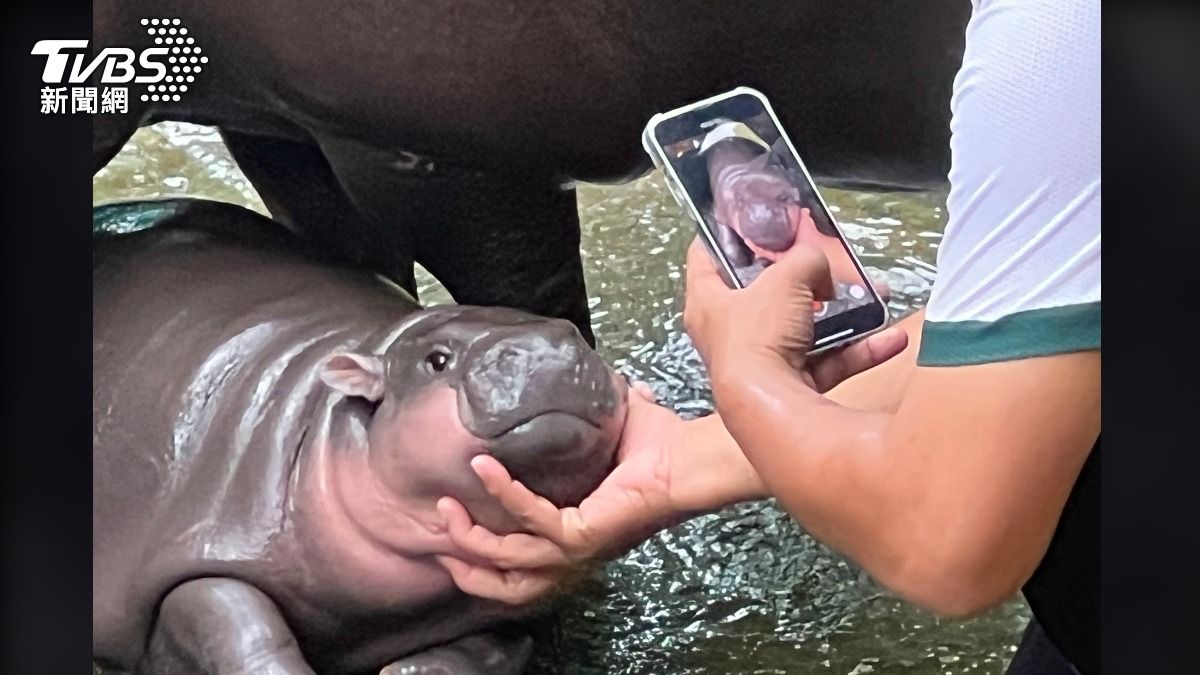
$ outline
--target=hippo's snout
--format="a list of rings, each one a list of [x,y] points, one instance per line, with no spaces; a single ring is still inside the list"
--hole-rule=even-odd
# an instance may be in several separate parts
[[[488,441],[487,451],[502,462],[514,477],[560,506],[579,503],[609,472],[624,419],[625,391],[623,380],[616,376],[567,321],[541,320],[498,328],[492,335],[475,343],[469,354],[459,396],[459,412],[465,427],[477,437]]]
[[[761,201],[750,201],[743,206],[741,222],[744,235],[761,248],[776,252],[788,250],[794,243],[797,233],[794,225],[790,220],[787,205],[778,203],[765,203]]]
[[[474,434],[483,438],[496,437],[535,417],[552,412],[558,412],[598,425],[604,417],[611,415],[616,405],[611,371],[568,322],[547,320],[497,329],[490,340],[482,340],[472,348],[464,377],[463,390],[471,418],[467,425]]]

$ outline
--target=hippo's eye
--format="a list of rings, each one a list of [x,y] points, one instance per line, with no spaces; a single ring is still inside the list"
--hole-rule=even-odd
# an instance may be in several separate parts
[[[451,359],[451,354],[443,349],[439,348],[430,352],[425,358],[425,362],[433,372],[443,372],[449,366]]]

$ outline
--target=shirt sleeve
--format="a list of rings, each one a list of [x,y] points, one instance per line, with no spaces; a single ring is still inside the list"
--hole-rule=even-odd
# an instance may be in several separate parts
[[[964,60],[953,86],[950,191],[947,202],[948,222],[938,256],[938,273],[927,310],[918,364],[925,366],[967,365],[1094,349],[1100,346],[1101,193],[1100,157],[1100,2],[1071,0],[976,0],[967,29]]]

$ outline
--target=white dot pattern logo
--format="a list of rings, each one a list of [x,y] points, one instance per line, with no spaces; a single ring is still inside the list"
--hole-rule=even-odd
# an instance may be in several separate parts
[[[179,18],[154,18],[149,17],[140,19],[140,23],[152,38],[155,45],[160,46],[170,54],[167,58],[168,68],[163,80],[167,84],[147,85],[147,93],[141,95],[141,101],[166,102],[177,102],[181,100],[180,93],[188,92],[188,85],[182,83],[193,83],[195,79],[194,73],[199,73],[203,70],[200,64],[208,64],[208,56],[199,56],[202,52],[194,37]]]

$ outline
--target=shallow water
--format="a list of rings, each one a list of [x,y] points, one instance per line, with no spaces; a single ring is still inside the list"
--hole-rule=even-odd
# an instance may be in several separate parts
[[[771,673],[1003,673],[1029,613],[1017,599],[985,616],[966,622],[940,621],[889,596],[854,567],[813,540],[769,502],[740,505],[663,532],[589,578],[563,603],[559,645],[540,648],[532,671],[565,675]],[[594,326],[602,352],[618,369],[650,384],[663,400],[689,416],[711,411],[711,395],[702,368],[681,327],[683,258],[695,230],[667,193],[657,173],[624,186],[579,186],[583,257]],[[267,212],[211,128],[164,122],[141,130],[93,181],[93,203],[187,195],[231,202]],[[822,191],[873,276],[887,281],[892,289],[891,309],[898,317],[914,311],[927,301],[944,220],[944,193],[862,193],[828,189]],[[443,288],[423,271],[418,277],[421,300],[429,305],[450,301]]]

